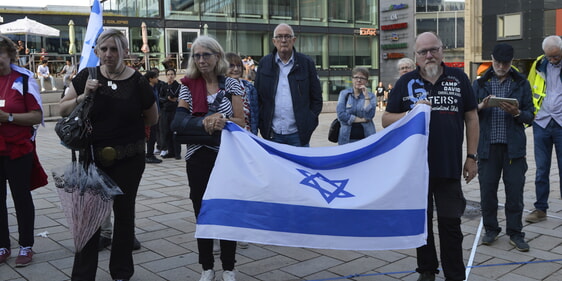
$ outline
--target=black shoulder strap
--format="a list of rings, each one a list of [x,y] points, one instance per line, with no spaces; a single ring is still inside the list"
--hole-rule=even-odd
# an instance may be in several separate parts
[[[22,74],[23,91],[23,95],[24,94],[28,93],[29,86],[28,84],[29,80],[29,76],[25,74]]]

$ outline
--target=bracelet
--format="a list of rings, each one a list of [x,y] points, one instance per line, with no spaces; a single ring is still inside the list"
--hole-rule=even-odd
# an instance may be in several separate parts
[[[365,98],[365,100],[371,100],[371,98]]]
[[[520,111],[515,115],[512,116],[515,118],[520,116]]]

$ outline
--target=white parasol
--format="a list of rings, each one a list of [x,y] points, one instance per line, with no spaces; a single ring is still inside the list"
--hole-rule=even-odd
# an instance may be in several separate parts
[[[56,37],[60,36],[60,31],[57,29],[38,22],[34,20],[30,19],[26,17],[21,19],[8,23],[0,25],[0,34],[25,34],[25,45],[27,48],[27,35],[35,35],[49,37]]]

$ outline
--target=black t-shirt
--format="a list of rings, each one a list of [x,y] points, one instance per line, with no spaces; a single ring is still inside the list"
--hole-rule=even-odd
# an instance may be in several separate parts
[[[462,146],[464,138],[464,114],[476,108],[477,104],[470,81],[465,73],[461,69],[447,67],[443,64],[444,72],[434,86],[428,81],[422,79],[418,69],[403,75],[396,83],[389,98],[386,110],[391,113],[400,113],[410,110],[419,99],[427,98],[432,104],[428,150],[428,158],[430,177],[435,178],[447,178],[460,179],[462,172],[462,162],[463,156]]]
[[[177,101],[175,102],[169,100],[168,97],[174,98],[178,98],[179,96],[180,89],[181,85],[176,81],[175,81],[171,84],[166,84],[168,83],[163,84],[160,93],[160,102],[162,106],[162,110],[168,112],[173,112],[176,110],[178,103]]]
[[[377,97],[384,96],[385,87],[383,86],[378,86],[376,89],[376,95]]]
[[[97,67],[97,76],[98,80],[101,85],[95,93],[94,98],[91,115],[93,130],[93,143],[94,147],[122,145],[134,143],[145,138],[145,127],[142,115],[143,111],[151,107],[155,103],[155,98],[148,80],[137,71],[130,77],[124,80],[111,80],[111,82],[101,74],[99,67]],[[88,71],[85,67],[72,81],[73,85],[76,90],[78,95],[82,94],[88,77]],[[112,88],[109,84],[117,84]]]

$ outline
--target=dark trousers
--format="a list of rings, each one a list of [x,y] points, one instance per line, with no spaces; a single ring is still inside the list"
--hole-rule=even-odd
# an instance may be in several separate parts
[[[158,123],[150,127],[149,137],[147,141],[147,156],[152,156],[157,142],[160,137],[159,138],[160,133],[159,130],[159,125]]]
[[[8,182],[10,187],[16,213],[18,227],[19,245],[25,247],[34,246],[34,228],[35,212],[34,205],[30,189],[30,183],[33,157],[33,153],[29,153],[13,160],[8,156],[0,156],[0,248],[11,248],[9,232],[7,206],[6,202],[7,198],[7,186],[6,182]]]
[[[494,144],[490,146],[490,151],[488,159],[480,159],[478,165],[481,200],[481,204],[483,223],[486,232],[495,232],[499,233],[501,229],[499,226],[497,218],[498,200],[497,195],[500,177],[502,178],[505,188],[506,199],[505,204],[505,213],[507,222],[506,227],[506,233],[510,236],[516,235],[521,236],[525,236],[522,232],[522,215],[524,206],[523,199],[523,194],[527,168],[526,158],[509,159],[506,144]]]
[[[161,147],[162,145],[162,150],[167,150],[169,154],[176,156],[181,156],[181,144],[176,142],[173,136],[173,132],[170,127],[171,124],[175,115],[175,111],[170,112],[168,111],[162,111],[160,118],[161,118],[159,123],[160,125],[160,133],[161,137],[160,138],[162,142]]]
[[[113,236],[109,266],[110,275],[114,279],[130,279],[134,272],[134,267],[132,255],[134,238],[135,201],[142,174],[145,168],[145,154],[139,154],[135,156],[116,161],[113,165],[106,167],[98,166],[120,187],[124,194],[115,197],[113,206],[114,220]],[[87,243],[83,250],[79,253],[75,254],[71,280],[89,280],[94,281],[98,265],[98,250],[97,248],[100,235],[99,229]]]
[[[430,178],[429,183],[427,217],[427,232],[428,230],[427,244],[416,249],[418,268],[415,270],[420,273],[427,272],[438,273],[438,267],[439,265],[433,231],[433,207],[435,202],[439,235],[440,249],[440,256],[444,273],[446,280],[465,280],[465,268],[463,258],[462,246],[463,236],[461,229],[461,217],[466,206],[466,201],[462,192],[460,180],[456,179],[442,179]]]
[[[187,161],[186,169],[190,188],[190,198],[192,201],[196,218],[197,218],[200,212],[202,204],[202,199],[208,182],[218,153],[207,148],[203,147],[196,151]],[[197,241],[199,253],[199,263],[202,264],[203,270],[213,269],[214,265],[213,246],[213,239],[204,239],[198,238]],[[221,255],[220,257],[223,270],[233,270],[235,262],[236,241],[220,240]]]

